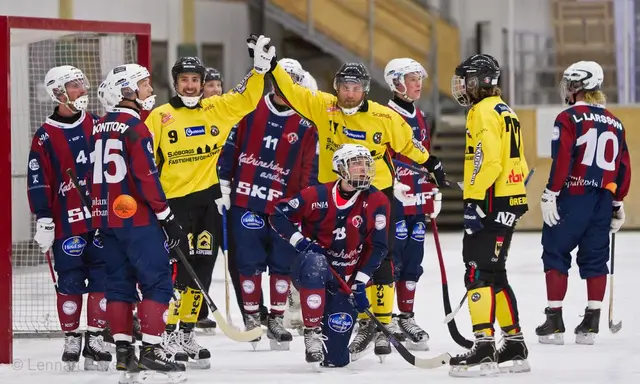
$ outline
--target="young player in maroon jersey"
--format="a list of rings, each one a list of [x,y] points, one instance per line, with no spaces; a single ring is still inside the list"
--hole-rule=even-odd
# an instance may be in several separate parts
[[[115,106],[89,130],[94,165],[92,176],[92,214],[94,227],[99,228],[105,252],[110,256],[106,258],[108,282],[106,292],[108,317],[116,347],[117,371],[130,371],[137,361],[131,341],[132,337],[133,306],[138,300],[137,285],[142,294],[142,300],[138,305],[138,314],[141,321],[142,343],[138,365],[140,369],[162,372],[177,380],[184,379],[185,366],[170,359],[162,343],[162,339],[169,302],[173,293],[169,256],[169,249],[176,247],[180,241],[186,241],[186,237],[170,209],[160,183],[154,159],[152,137],[147,127],[140,119],[140,109],[149,110],[153,107],[155,97],[150,82],[148,69],[136,64],[126,64],[114,68],[107,76],[102,96],[106,104]]]
[[[388,198],[371,184],[375,174],[375,165],[369,150],[363,146],[354,144],[343,144],[333,154],[333,168],[340,180],[307,188],[291,198],[279,201],[270,220],[272,228],[299,252],[294,262],[292,270],[292,281],[300,292],[307,363],[320,363],[327,367],[344,367],[351,360],[348,345],[357,312],[364,312],[370,305],[365,289],[372,275],[388,252],[387,240],[390,205]],[[352,287],[355,301],[351,302],[348,295],[340,289],[329,268],[333,268]]]
[[[576,344],[593,344],[595,336],[599,331],[601,304],[605,294],[608,269],[607,264],[609,257],[609,232],[618,232],[625,219],[623,200],[629,190],[631,174],[630,158],[622,123],[605,108],[606,99],[600,88],[604,79],[603,68],[594,61],[581,61],[571,65],[565,70],[561,84],[562,98],[570,106],[556,117],[551,144],[553,161],[548,183],[542,197],[541,206],[544,222],[542,239],[543,249],[542,257],[546,279],[548,306],[545,310],[547,320],[535,330],[541,343],[563,344],[564,325],[562,315],[562,303],[567,290],[568,271],[571,265],[571,252],[578,246],[577,261],[581,278],[587,281],[587,305],[582,322],[575,328]]]
[[[288,297],[290,281],[290,267],[296,252],[266,224],[269,214],[273,212],[273,204],[280,198],[294,195],[305,187],[313,184],[312,166],[316,152],[317,135],[315,127],[295,113],[272,91],[260,101],[255,111],[243,118],[229,136],[218,162],[218,172],[223,198],[219,207],[222,215],[225,200],[231,203],[229,211],[229,228],[234,246],[241,283],[246,327],[250,329],[261,326],[259,306],[262,293],[262,273],[269,269],[271,309],[267,321],[268,336],[272,349],[288,349],[293,336],[282,325]],[[302,83],[305,73],[298,61],[282,58],[279,62],[297,83]],[[252,343],[255,349],[258,340]]]
[[[437,217],[441,204],[441,195],[436,187],[424,175],[403,167],[398,167],[396,175],[401,183],[410,187],[408,193],[415,197],[412,203],[402,202],[396,199],[391,203],[395,205],[395,239],[392,251],[393,255],[397,299],[397,303],[400,314],[394,317],[391,327],[396,337],[402,341],[407,339],[407,348],[418,350],[428,350],[429,335],[415,322],[413,309],[415,299],[416,285],[423,273],[422,262],[424,255],[424,243],[426,232],[426,221],[430,217]],[[421,63],[409,58],[398,58],[390,61],[386,66],[384,72],[385,80],[393,94],[393,98],[388,102],[388,106],[399,114],[412,129],[414,139],[419,141],[426,149],[430,151],[429,127],[424,113],[413,103],[420,98],[423,80],[428,76]],[[396,152],[393,157],[408,164],[420,167],[416,162]],[[388,345],[388,340],[383,345]],[[378,342],[375,348],[379,348]]]
[[[107,370],[112,357],[105,349],[102,334],[106,324],[106,313],[104,309],[105,265],[99,254],[99,243],[94,243],[89,211],[83,207],[80,195],[64,170],[72,169],[82,185],[86,185],[86,178],[90,169],[90,151],[85,132],[93,127],[94,117],[85,111],[88,104],[87,90],[89,86],[82,70],[67,65],[52,68],[45,77],[45,89],[53,101],[57,103],[53,113],[35,133],[30,150],[27,175],[27,191],[31,209],[37,219],[35,239],[43,253],[52,252],[57,279],[57,306],[60,325],[66,337],[62,360],[74,369],[82,350],[85,370]],[[84,293],[88,293],[87,304],[87,326],[84,349],[82,349],[82,335],[79,331]]]

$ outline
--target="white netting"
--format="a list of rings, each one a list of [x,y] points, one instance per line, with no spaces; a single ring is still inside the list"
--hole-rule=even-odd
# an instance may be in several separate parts
[[[56,308],[55,292],[46,259],[32,239],[35,232],[35,221],[30,213],[26,191],[26,167],[32,136],[55,106],[44,90],[44,76],[51,67],[62,65],[72,65],[81,69],[91,84],[89,91],[90,100],[88,110],[99,115],[104,113],[96,95],[97,87],[110,69],[119,64],[136,62],[137,48],[135,36],[118,34],[71,33],[21,29],[11,31],[10,40],[11,142],[12,184],[12,241],[13,293],[13,332],[26,333],[53,332],[60,330]],[[85,314],[80,318],[86,323]]]

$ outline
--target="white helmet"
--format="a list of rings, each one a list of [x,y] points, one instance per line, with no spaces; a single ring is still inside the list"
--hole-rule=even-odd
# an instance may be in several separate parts
[[[412,101],[406,94],[405,75],[412,73],[418,73],[423,80],[428,76],[426,71],[422,65],[413,59],[407,58],[397,58],[391,60],[386,66],[384,70],[384,78],[391,91],[396,92],[408,99]]]
[[[97,94],[98,98],[106,112],[111,112],[115,106],[110,103],[110,100],[106,97],[107,85],[106,81],[103,81],[98,88]]]
[[[90,88],[89,83],[81,70],[75,67],[68,65],[66,65],[55,67],[50,69],[47,73],[44,80],[45,88],[48,94],[53,101],[59,104],[65,104],[71,107],[77,111],[82,111],[86,110],[89,102],[88,95],[79,96],[75,101],[70,101],[66,89],[66,85],[71,82],[76,82],[81,85],[86,89]],[[67,101],[64,103],[60,102],[58,98],[60,95],[64,95]]]
[[[283,58],[278,61],[278,63],[292,78],[295,83],[300,84],[304,77],[306,72],[303,69],[301,65],[297,60],[288,58]]]
[[[138,82],[150,77],[150,73],[145,67],[138,64],[125,64],[116,67],[109,72],[104,82],[106,84],[104,94],[104,98],[107,103],[111,105],[116,106],[123,100],[135,101],[141,108],[148,111],[152,109],[155,103],[156,96],[152,95],[143,100],[139,99],[138,90]]]
[[[571,65],[564,71],[562,79],[560,83],[560,95],[568,104],[571,97],[580,91],[598,90],[601,88],[604,78],[603,68],[595,61],[580,61]]]
[[[305,71],[304,76],[300,84],[301,85],[311,90],[312,91],[316,91],[318,90],[318,86],[316,81],[312,75],[309,72]]]
[[[370,152],[366,147],[356,144],[343,144],[334,152],[332,160],[333,170],[341,179],[345,181],[357,190],[365,190],[369,189],[375,175],[375,164]],[[363,160],[363,165],[362,173],[352,175],[350,172],[350,167],[353,163],[357,163]]]

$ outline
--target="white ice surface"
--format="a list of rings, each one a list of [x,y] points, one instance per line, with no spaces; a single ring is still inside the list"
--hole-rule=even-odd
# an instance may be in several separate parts
[[[511,382],[523,384],[532,383],[640,383],[640,308],[638,304],[638,285],[634,280],[640,276],[640,233],[626,232],[617,235],[615,298],[615,320],[624,320],[622,331],[614,335],[607,329],[608,291],[603,304],[600,333],[594,346],[574,345],[573,329],[580,321],[586,301],[586,288],[575,266],[570,273],[569,290],[565,302],[564,319],[567,330],[564,346],[540,345],[534,333],[534,328],[544,320],[543,310],[546,305],[545,287],[541,261],[540,233],[515,233],[508,263],[509,279],[517,296],[522,325],[530,353],[531,373],[485,378],[467,379],[477,383]],[[212,367],[210,371],[188,370],[188,383],[302,383],[306,384],[325,383],[434,383],[466,380],[449,377],[447,367],[430,370],[421,370],[408,364],[395,352],[381,365],[373,353],[345,368],[314,372],[304,361],[304,347],[302,338],[296,335],[288,352],[269,351],[268,341],[265,336],[255,353],[249,345],[232,341],[219,332],[214,336],[199,336],[199,342],[212,351]],[[15,366],[0,366],[0,383],[40,384],[113,383],[117,382],[117,373],[63,372],[59,363],[62,347],[62,339],[16,339],[14,346]],[[431,334],[431,352],[417,352],[423,357],[446,351],[452,354],[463,352],[452,340],[443,321],[441,283],[437,259],[432,239],[428,237],[427,250],[423,264],[425,272],[418,286],[415,309],[417,321]],[[451,303],[455,306],[464,293],[461,254],[461,234],[446,234],[441,237],[450,285]],[[224,309],[224,284],[221,260],[218,261],[211,293],[214,301]],[[471,337],[469,316],[465,305],[456,318],[458,328],[465,337]],[[232,302],[234,323],[241,324],[240,315]],[[149,383],[166,382],[161,375],[148,379]],[[262,285],[266,286],[268,279],[264,277]]]

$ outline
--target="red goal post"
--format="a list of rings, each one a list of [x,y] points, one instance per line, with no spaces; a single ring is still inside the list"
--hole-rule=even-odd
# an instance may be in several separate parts
[[[51,67],[62,65],[73,65],[83,70],[91,85],[89,111],[100,115],[104,112],[95,93],[106,72],[118,64],[135,62],[150,68],[151,24],[0,16],[0,155],[3,160],[0,164],[0,364],[12,363],[13,357],[13,337],[22,334],[48,334],[60,331],[56,309],[55,292],[46,260],[33,241],[35,227],[26,196],[26,170],[29,148],[33,134],[55,107],[44,91],[44,76]]]

